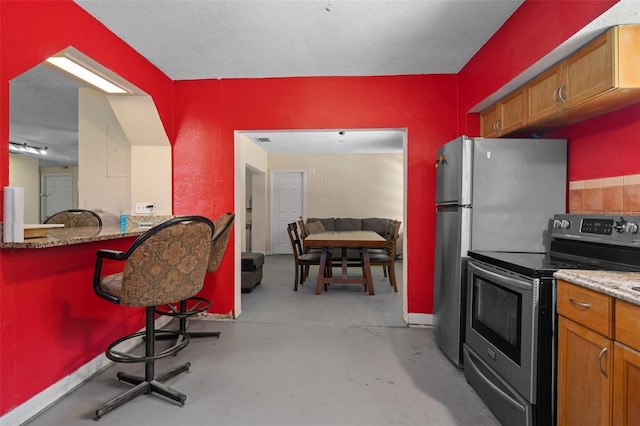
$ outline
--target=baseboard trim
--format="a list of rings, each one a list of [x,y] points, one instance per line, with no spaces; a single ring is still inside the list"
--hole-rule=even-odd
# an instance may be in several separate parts
[[[112,362],[102,353],[66,377],[55,383],[17,407],[0,417],[0,425],[20,425],[24,423],[37,415],[77,388],[93,376],[112,364]],[[127,351],[132,349],[142,343],[142,337],[123,343],[122,348]],[[169,317],[160,317],[155,322],[157,328],[163,327],[173,319]],[[144,331],[143,327],[140,331]]]
[[[405,318],[405,320],[409,326],[433,326],[433,314],[408,313]]]

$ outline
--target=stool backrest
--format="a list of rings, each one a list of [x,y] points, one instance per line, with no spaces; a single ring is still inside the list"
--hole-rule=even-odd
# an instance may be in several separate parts
[[[229,241],[232,227],[231,226],[234,220],[235,214],[230,212],[231,213],[226,213],[218,217],[214,223],[215,229],[215,233],[211,240],[211,250],[209,256],[209,261],[207,269],[208,272],[213,272],[217,270],[221,263]]]
[[[138,238],[123,256],[126,260],[123,271],[120,303],[129,306],[156,306],[188,299],[199,292],[202,287],[207,268],[213,231],[213,223],[207,218],[200,216],[183,216],[171,219],[154,227]]]
[[[70,209],[55,213],[47,218],[42,222],[45,224],[64,224],[65,228],[80,227],[102,227],[102,221],[99,215],[93,211],[81,209]]]

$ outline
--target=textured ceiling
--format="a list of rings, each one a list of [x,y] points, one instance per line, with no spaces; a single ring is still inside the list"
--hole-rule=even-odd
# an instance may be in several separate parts
[[[524,0],[454,0],[374,1],[316,0],[274,1],[134,1],[74,0],[82,7],[171,78],[177,80],[212,78],[245,78],[311,76],[366,76],[445,73],[457,73],[517,8]]]

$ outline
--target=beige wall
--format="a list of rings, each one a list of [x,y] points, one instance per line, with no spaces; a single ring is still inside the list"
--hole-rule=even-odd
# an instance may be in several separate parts
[[[306,170],[306,196],[305,217],[351,217],[355,218],[376,217],[403,220],[403,153],[398,154],[269,154],[269,170]]]
[[[172,215],[172,195],[171,146],[154,103],[150,96],[114,96],[106,96],[131,148],[130,199],[131,213],[134,213],[136,202],[155,203],[155,215]]]
[[[267,182],[268,160],[267,153],[244,135],[240,135],[240,153],[239,182],[236,186],[242,192],[238,195],[236,210],[237,217],[235,224],[239,228],[241,251],[246,251],[246,231],[245,226],[247,222],[247,187],[252,187],[252,206],[250,219],[252,224],[251,237],[253,252],[267,253],[268,246],[269,214],[268,212],[267,191],[268,186]]]
[[[38,159],[30,156],[9,153],[9,181],[11,186],[24,188],[24,224],[33,224],[40,223],[39,216],[39,184]]]
[[[80,88],[79,93],[79,186],[78,207],[93,210],[99,212],[105,224],[118,224],[120,214],[135,214],[135,202],[147,202],[156,204],[155,215],[172,215],[171,147],[152,100],[148,96],[108,97],[90,88]]]
[[[130,145],[112,110],[110,105],[105,96],[90,88],[79,88],[79,122],[78,129],[79,151],[78,157],[79,169],[79,179],[78,184],[79,192],[78,207],[100,212],[104,222],[111,223],[116,223],[120,215],[130,213]]]
[[[78,171],[77,167],[39,167],[39,162],[38,158],[29,156],[10,153],[10,175],[9,180],[11,186],[24,187],[24,224],[36,224],[41,222],[40,213],[40,183],[41,175],[46,174],[71,174],[72,178],[72,208],[77,208],[78,192],[77,184],[78,178]]]
[[[374,217],[391,218],[403,221],[404,195],[403,154],[268,154],[244,135],[238,134],[239,148],[236,154],[240,156],[239,166],[236,171],[238,192],[236,196],[236,225],[237,229],[236,246],[241,251],[246,251],[246,228],[247,214],[246,207],[248,188],[252,188],[252,206],[250,219],[252,223],[252,251],[266,253],[270,251],[269,229],[270,223],[268,194],[269,188],[268,176],[272,170],[304,170],[306,177],[306,194],[305,219],[309,217],[352,217],[357,218]]]

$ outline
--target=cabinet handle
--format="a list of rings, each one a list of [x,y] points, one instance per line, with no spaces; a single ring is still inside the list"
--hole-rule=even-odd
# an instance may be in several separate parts
[[[569,301],[574,305],[585,309],[589,309],[591,306],[589,303],[579,302],[575,300],[572,298],[570,298]]]
[[[500,119],[496,119],[493,124],[493,129],[495,132],[499,132],[500,129],[499,126]]]
[[[559,98],[562,103],[566,103],[566,99],[563,95],[562,93],[566,86],[565,84],[562,84],[560,88],[558,90],[558,94]]]
[[[559,87],[555,89],[553,93],[553,100],[555,105],[558,106],[559,104],[558,97],[558,93],[560,88]]]
[[[608,348],[606,347],[604,348],[603,348],[599,354],[598,359],[598,364],[600,371],[605,378],[609,377],[608,376],[606,372],[604,370],[602,366],[602,358],[604,355],[608,350]]]

